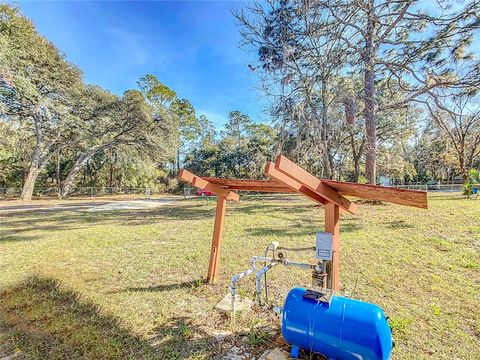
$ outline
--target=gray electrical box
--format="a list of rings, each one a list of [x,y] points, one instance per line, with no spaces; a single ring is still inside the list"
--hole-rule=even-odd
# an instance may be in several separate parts
[[[318,232],[316,235],[316,258],[318,259],[331,261],[332,259],[332,244],[333,236],[331,233],[323,232]]]

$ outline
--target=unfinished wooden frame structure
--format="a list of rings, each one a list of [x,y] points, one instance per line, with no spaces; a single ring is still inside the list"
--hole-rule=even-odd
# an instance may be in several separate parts
[[[184,169],[180,171],[179,179],[188,183],[195,187],[207,190],[217,195],[217,201],[214,227],[207,280],[212,283],[217,280],[219,271],[222,234],[224,225],[227,200],[239,201],[239,195],[236,191],[249,191],[295,193],[299,193],[307,197],[325,208],[325,231],[333,234],[333,258],[329,272],[328,280],[329,286],[334,290],[338,290],[340,286],[340,215],[346,213],[354,214],[358,211],[356,204],[344,196],[352,196],[365,199],[383,201],[414,207],[427,208],[427,196],[426,192],[398,189],[380,186],[335,181],[323,179],[319,179],[282,155],[278,155],[275,162],[267,162],[265,172],[273,180],[223,179],[197,176]]]

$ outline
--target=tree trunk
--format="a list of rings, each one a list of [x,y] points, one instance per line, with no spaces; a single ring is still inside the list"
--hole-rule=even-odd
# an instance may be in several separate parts
[[[32,198],[34,188],[36,180],[41,171],[41,168],[36,164],[32,162],[27,176],[25,180],[24,185],[22,189],[21,198],[22,201],[30,201]]]
[[[176,155],[176,174],[179,174],[180,170],[180,146],[177,150]]]
[[[372,18],[373,14],[369,14],[367,28],[365,52],[365,63],[364,86],[365,105],[364,112],[366,127],[366,164],[365,175],[369,183],[374,184],[376,183],[376,127],[375,104],[375,65],[373,37],[374,31],[374,21]]]
[[[465,153],[465,145],[464,138],[461,138],[459,142],[460,142],[457,153],[458,155],[458,159],[459,169],[461,173],[463,183],[467,182],[467,181],[469,177],[469,168],[467,164]]]
[[[357,183],[359,182],[360,176],[360,162],[358,157],[354,158],[354,167],[355,177],[354,181]]]
[[[330,151],[328,154],[328,158],[329,168],[330,172],[328,176],[329,179],[334,180],[336,175],[336,170],[334,161],[334,157],[332,153]]]
[[[60,152],[59,152],[56,157],[56,183],[57,187],[60,187],[60,181],[61,183],[60,174]]]
[[[325,82],[322,82],[321,93],[321,99],[322,103],[321,112],[321,117],[322,121],[321,128],[321,136],[323,156],[323,164],[325,171],[325,178],[333,179],[334,172],[334,168],[330,158],[330,143],[329,145],[330,130],[328,124],[328,111],[327,107],[328,99],[327,88]]]
[[[360,162],[363,149],[363,144],[364,144],[363,140],[358,149],[357,149],[355,145],[355,139],[353,129],[350,129],[350,143],[352,150],[352,157],[354,164],[354,174],[355,176],[354,181],[358,183],[360,178]]]
[[[70,192],[72,188],[75,179],[78,173],[85,164],[94,154],[84,153],[79,156],[70,170],[64,184],[62,191],[62,198],[65,198]]]
[[[113,171],[114,173],[113,164],[113,151],[110,151],[110,160],[109,177],[109,187],[112,188],[113,180]]]
[[[48,160],[50,156],[47,156],[49,148],[48,147],[42,150],[41,146],[37,144],[34,151],[31,164],[29,170],[28,174],[25,179],[20,198],[23,201],[30,201],[32,198],[34,187],[38,176],[44,167]]]
[[[83,153],[79,155],[74,164],[70,170],[64,184],[62,192],[62,197],[66,197],[72,189],[75,179],[79,172],[91,158],[99,152],[113,146],[115,143],[105,143],[107,144],[102,144],[94,146]],[[110,182],[113,180],[111,180],[112,174],[110,176]]]
[[[58,198],[60,199],[61,197],[61,188],[60,169],[60,151],[59,151],[56,157],[56,170],[55,168],[56,176],[56,182]]]
[[[469,169],[466,165],[465,161],[465,157],[461,154],[460,156],[459,154],[459,167],[461,174],[463,183],[467,182],[467,181],[469,177]]]
[[[344,98],[345,111],[346,125],[350,134],[350,143],[352,151],[352,156],[354,164],[354,174],[355,176],[354,181],[358,183],[360,176],[360,162],[362,151],[363,146],[363,142],[359,147],[358,152],[355,145],[355,132],[354,125],[356,121],[356,101],[355,96],[351,95]]]

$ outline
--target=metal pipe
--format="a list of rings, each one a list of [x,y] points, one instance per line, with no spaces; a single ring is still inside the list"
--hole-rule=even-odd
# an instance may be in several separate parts
[[[250,262],[251,265],[250,268],[240,273],[233,276],[231,280],[232,284],[232,287],[236,287],[236,283],[241,279],[249,275],[255,270],[257,260],[258,261],[271,262],[274,260],[270,257],[252,256]]]
[[[296,252],[311,251],[311,250],[315,251],[316,249],[316,247],[310,247],[296,248],[280,246],[276,249],[281,250]]]
[[[256,295],[258,299],[259,305],[261,305],[261,294],[262,280],[262,276],[269,270],[278,263],[276,262],[271,262],[271,263],[265,266],[256,273]]]
[[[314,269],[316,265],[314,264],[302,263],[298,262],[290,261],[287,259],[286,259],[282,261],[282,264],[285,266],[292,266],[301,268],[306,269]]]
[[[272,262],[274,259],[270,257],[260,256],[252,256],[252,259],[255,259],[255,261],[261,261],[268,262]]]
[[[256,265],[256,261],[260,261],[271,262],[274,260],[272,258],[256,256],[252,256],[250,262],[251,265],[250,268],[240,273],[233,276],[231,280],[231,288],[230,286],[231,294],[231,303],[233,316],[233,320],[235,317],[235,302],[237,286],[236,285],[238,281],[254,272],[255,270]]]

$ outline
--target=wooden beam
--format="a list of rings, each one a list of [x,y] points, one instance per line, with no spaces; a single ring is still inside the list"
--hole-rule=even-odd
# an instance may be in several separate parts
[[[214,184],[224,187],[233,188],[238,186],[243,188],[252,187],[257,187],[255,188],[261,187],[274,188],[276,187],[281,188],[285,188],[285,185],[277,181],[271,180],[263,180],[241,179],[229,179],[209,177],[201,177],[204,179]]]
[[[327,287],[328,287],[336,291],[338,291],[340,287],[340,255],[339,220],[339,206],[333,203],[328,203],[325,207],[325,231],[333,235],[332,245],[333,255],[332,261],[327,267]]]
[[[273,187],[271,188],[262,186],[258,187],[252,186],[243,186],[237,185],[239,186],[229,186],[225,188],[229,190],[248,191],[266,192],[285,193],[294,193],[295,191],[287,187]]]
[[[219,268],[220,264],[220,257],[221,245],[224,223],[226,208],[226,197],[219,195],[217,201],[214,228],[212,240],[211,251],[209,263],[209,267],[207,277],[208,282],[212,283],[215,282],[218,277]]]
[[[265,172],[267,175],[280,182],[284,184],[294,191],[299,192],[303,195],[320,204],[324,205],[328,202],[324,198],[319,195],[292,178],[277,170],[273,162],[267,162]]]
[[[194,186],[202,189],[206,189],[220,196],[224,196],[227,200],[239,201],[239,196],[237,193],[231,192],[217,185],[209,183],[209,182],[195,175],[184,169],[179,172],[178,178],[182,181],[187,182]]]
[[[384,201],[397,204],[427,209],[428,207],[428,201],[427,192],[414,190],[400,189],[369,184],[362,184],[346,182],[341,182],[330,180],[322,180],[323,183],[337,190],[342,194],[372,200]]]
[[[192,184],[193,180],[193,179],[195,176],[195,175],[184,169],[181,169],[178,175],[178,179],[185,182]]]
[[[192,185],[198,188],[205,189],[214,193],[218,195],[218,196],[222,196],[226,198],[228,200],[238,201],[239,199],[239,194],[229,191],[217,185],[211,183],[205,180],[200,177],[195,176],[192,182]]]
[[[356,214],[357,210],[356,204],[350,201],[328,185],[321,183],[323,182],[302,168],[280,154],[276,159],[275,166],[276,169],[289,176],[312,190],[328,201],[332,202],[352,214]]]

